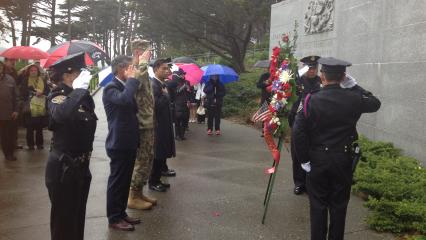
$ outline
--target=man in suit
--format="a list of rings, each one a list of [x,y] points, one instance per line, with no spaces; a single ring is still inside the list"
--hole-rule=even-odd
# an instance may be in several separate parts
[[[166,162],[167,158],[174,157],[175,155],[175,145],[170,104],[170,98],[165,81],[171,73],[169,64],[172,60],[168,59],[159,59],[154,62],[153,67],[155,75],[152,81],[152,86],[153,90],[155,107],[154,108],[154,122],[155,136],[154,147],[155,149],[153,165],[149,181],[149,188],[154,191],[165,192],[170,186],[169,184],[161,182],[161,176],[173,176],[176,174],[174,170],[168,168]]]
[[[330,57],[328,58],[320,58],[318,62],[322,64],[321,75],[321,80],[324,87],[320,90],[307,95],[302,108],[298,113],[293,128],[296,154],[303,170],[307,172],[306,184],[309,195],[310,206],[311,240],[321,240],[330,239],[340,240],[344,239],[345,221],[347,207],[350,197],[352,178],[353,153],[356,153],[353,144],[357,137],[356,124],[363,113],[377,112],[381,104],[379,100],[371,93],[356,85],[346,90],[340,86],[346,75],[346,67],[352,64],[348,62]]]
[[[135,70],[131,64],[133,59],[126,56],[118,56],[111,63],[112,70],[115,77],[105,88],[103,94],[103,101],[108,123],[108,135],[106,141],[106,147],[107,155],[111,158],[110,165],[111,172],[108,179],[107,200],[107,215],[110,228],[127,231],[134,231],[134,225],[140,223],[139,219],[129,217],[126,213],[127,203],[132,174],[136,157],[136,151],[139,145],[139,141],[137,111],[137,106],[135,100],[135,94],[139,86],[139,82],[135,77]]]

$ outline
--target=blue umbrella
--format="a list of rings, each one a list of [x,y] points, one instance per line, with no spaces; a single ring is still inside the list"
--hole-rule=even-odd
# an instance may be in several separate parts
[[[98,73],[99,79],[99,85],[102,87],[106,86],[109,82],[111,82],[114,77],[113,73],[112,75],[112,71],[111,67],[107,67]]]
[[[210,78],[210,77],[214,75],[218,75],[221,82],[224,84],[239,80],[239,75],[231,68],[223,65],[217,64],[211,64],[200,68],[204,70],[204,74],[202,78],[202,81],[207,82]]]

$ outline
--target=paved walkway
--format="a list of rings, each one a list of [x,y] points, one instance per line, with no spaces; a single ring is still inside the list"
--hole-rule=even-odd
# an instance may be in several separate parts
[[[129,215],[142,217],[143,224],[137,225],[135,232],[120,232],[108,230],[106,214],[106,185],[109,172],[109,162],[104,149],[106,134],[106,120],[101,101],[101,91],[95,97],[99,119],[91,165],[93,177],[87,209],[86,240],[175,239],[181,240],[194,239],[265,239],[269,240],[280,239],[309,239],[309,225],[308,200],[306,195],[296,196],[292,193],[291,166],[289,155],[284,152],[279,170],[266,224],[261,224],[263,197],[268,178],[262,171],[271,164],[271,158],[258,131],[251,128],[223,121],[222,136],[206,136],[204,125],[191,124],[187,141],[177,143],[177,157],[169,161],[169,166],[177,170],[177,177],[167,179],[172,188],[166,193],[149,192],[148,194],[159,198],[159,205],[150,211],[128,211]],[[49,239],[49,221],[50,205],[44,182],[44,169],[48,150],[31,152],[21,149],[17,154],[19,159],[15,162],[7,162],[0,158],[0,240],[22,240],[27,239],[42,240]],[[345,240],[369,239],[367,240],[394,239],[393,235],[377,233],[368,229],[364,221],[367,211],[359,198],[353,196],[349,205]],[[21,134],[20,139],[25,139]]]

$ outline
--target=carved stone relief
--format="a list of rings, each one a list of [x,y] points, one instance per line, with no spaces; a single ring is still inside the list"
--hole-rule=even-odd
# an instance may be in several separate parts
[[[311,0],[308,5],[307,11],[305,13],[305,22],[304,26],[306,34],[312,34],[324,32],[333,30],[334,24],[334,19],[333,15],[334,9],[334,0]]]

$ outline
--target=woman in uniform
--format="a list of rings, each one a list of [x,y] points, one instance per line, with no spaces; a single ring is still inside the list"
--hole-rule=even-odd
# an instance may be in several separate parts
[[[51,148],[46,169],[46,183],[51,203],[51,240],[79,240],[84,238],[84,230],[86,206],[91,179],[91,174],[89,168],[89,163],[92,149],[97,118],[94,111],[95,105],[88,88],[91,77],[89,72],[85,68],[84,53],[67,56],[51,66],[51,79],[57,82],[57,86],[48,97],[49,128],[53,133]]]

